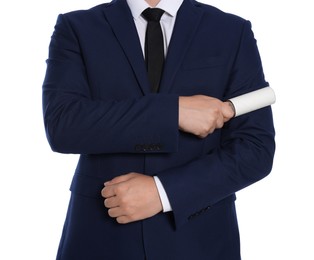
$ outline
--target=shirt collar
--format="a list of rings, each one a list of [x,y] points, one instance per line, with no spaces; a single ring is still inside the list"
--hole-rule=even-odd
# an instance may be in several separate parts
[[[161,0],[157,6],[155,7],[162,9],[171,16],[173,17],[175,16],[183,1],[184,0]],[[131,11],[132,15],[134,19],[138,19],[141,15],[142,13],[145,9],[150,7],[146,1],[144,0],[127,0],[127,3]]]

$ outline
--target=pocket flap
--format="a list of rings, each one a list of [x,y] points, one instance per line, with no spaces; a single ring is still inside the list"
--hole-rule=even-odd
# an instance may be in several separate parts
[[[76,173],[73,177],[70,188],[70,191],[83,196],[102,199],[101,192],[104,186],[104,180],[101,178],[94,177],[86,175]]]
[[[226,61],[223,57],[219,56],[213,56],[211,57],[204,57],[197,59],[192,59],[185,62],[184,61],[183,68],[185,70],[191,70],[208,68],[220,66],[224,65]]]

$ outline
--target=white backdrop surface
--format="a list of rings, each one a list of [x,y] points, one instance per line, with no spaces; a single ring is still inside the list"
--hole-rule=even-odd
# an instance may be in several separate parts
[[[237,205],[242,247],[242,260],[314,260],[314,202],[313,153],[312,149],[314,145],[312,116],[313,110],[311,91],[313,84],[314,37],[313,28],[314,22],[311,1],[297,1],[201,0],[227,12],[231,12],[251,21],[262,59],[266,78],[276,93],[277,101],[273,108],[276,131],[277,150],[272,173],[265,179],[239,192]],[[2,3],[0,25],[1,38],[0,43],[0,123],[0,237],[1,241],[0,260],[51,260],[55,258],[70,193],[68,189],[78,156],[57,154],[51,151],[46,139],[43,126],[41,104],[41,88],[45,72],[49,41],[58,14],[77,9],[85,9],[103,2],[99,1],[68,0],[46,1],[33,0],[27,1],[18,0]]]

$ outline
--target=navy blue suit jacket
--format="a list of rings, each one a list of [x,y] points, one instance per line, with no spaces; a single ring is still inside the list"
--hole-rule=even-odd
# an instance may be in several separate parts
[[[211,96],[224,100],[268,85],[264,78],[262,66],[257,47],[249,22],[239,17],[225,13],[213,7],[190,0],[185,0],[179,9],[166,60],[159,93],[151,94],[141,47],[131,13],[125,0],[116,0],[110,3],[97,6],[89,10],[71,12],[59,16],[50,43],[46,75],[43,86],[43,109],[45,125],[48,141],[55,152],[81,154],[71,185],[72,194],[58,253],[58,259],[69,260],[132,259],[181,260],[188,259],[240,260],[239,239],[234,203],[235,192],[265,177],[271,170],[275,147],[271,108],[267,107],[231,120],[221,129],[203,139],[178,131],[178,97],[200,94]],[[137,172],[158,176],[165,188],[174,212],[160,214],[142,221],[121,225],[108,216],[100,193],[104,182],[116,176],[130,172]]]

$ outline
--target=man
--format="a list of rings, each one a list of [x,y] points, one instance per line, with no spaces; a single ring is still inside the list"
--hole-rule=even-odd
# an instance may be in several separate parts
[[[46,75],[43,87],[43,106],[45,126],[48,140],[53,150],[62,153],[78,153],[80,157],[71,186],[71,198],[57,257],[64,260],[132,259],[180,260],[185,259],[240,260],[240,246],[235,207],[235,192],[265,177],[271,170],[275,147],[271,108],[267,107],[235,118],[229,98],[267,86],[255,40],[248,21],[192,0],[115,0],[110,3],[97,6],[89,10],[73,12],[59,16],[50,44]],[[143,12],[150,7],[161,9],[161,19],[153,26],[161,26],[165,59],[162,66],[162,76],[158,79],[157,90],[151,90],[152,82],[148,62],[146,30],[150,21]]]

